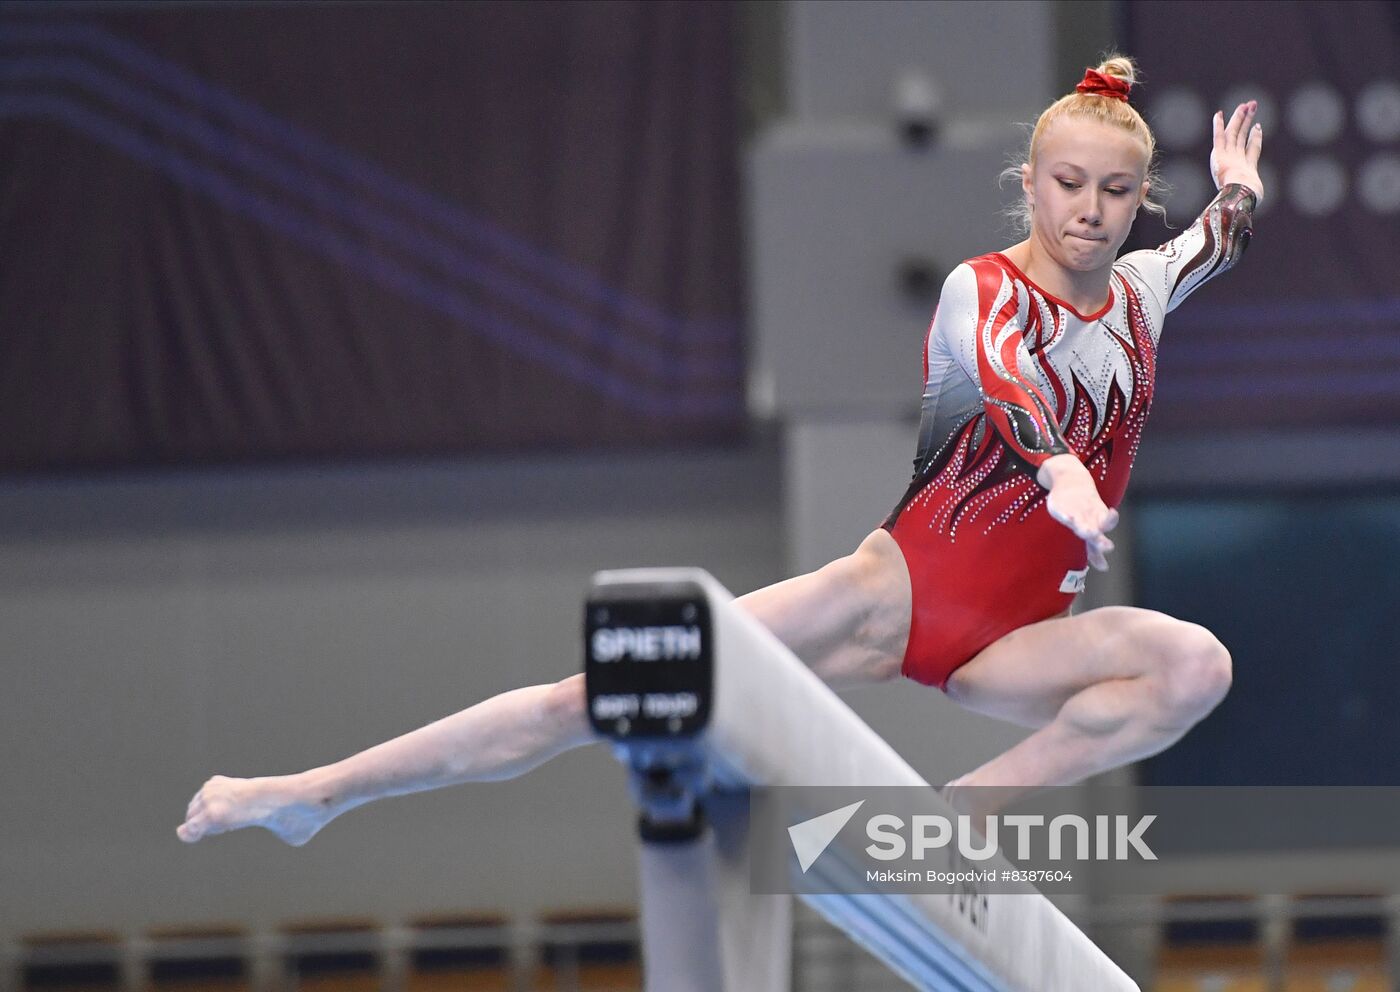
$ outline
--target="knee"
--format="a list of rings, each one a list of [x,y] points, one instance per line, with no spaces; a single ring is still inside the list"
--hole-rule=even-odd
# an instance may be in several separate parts
[[[1174,621],[1170,630],[1165,632],[1159,646],[1156,670],[1157,700],[1160,714],[1169,724],[1189,726],[1203,718],[1223,700],[1232,683],[1232,661],[1228,650],[1209,630],[1196,624]]]

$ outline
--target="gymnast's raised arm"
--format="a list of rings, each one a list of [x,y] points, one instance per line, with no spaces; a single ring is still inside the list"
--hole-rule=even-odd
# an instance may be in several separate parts
[[[1154,297],[1161,314],[1169,313],[1205,282],[1235,266],[1251,240],[1253,212],[1265,196],[1258,170],[1263,138],[1261,126],[1253,122],[1257,102],[1241,104],[1227,122],[1219,111],[1213,117],[1214,145],[1210,160],[1210,172],[1219,192],[1192,225],[1180,235],[1157,248],[1129,253],[1120,261]]]

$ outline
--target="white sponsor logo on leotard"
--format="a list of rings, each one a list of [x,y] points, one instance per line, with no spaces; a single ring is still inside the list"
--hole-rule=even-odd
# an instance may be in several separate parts
[[[1087,569],[1067,571],[1059,588],[1059,592],[1074,594],[1082,593],[1085,588],[1087,573]]]

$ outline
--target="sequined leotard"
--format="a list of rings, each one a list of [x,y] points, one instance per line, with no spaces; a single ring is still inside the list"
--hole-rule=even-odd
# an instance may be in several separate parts
[[[903,674],[942,689],[953,671],[1009,631],[1063,612],[1083,586],[1088,561],[1084,542],[1049,515],[1035,472],[1044,459],[1071,452],[1087,466],[1106,505],[1116,508],[1123,496],[1153,393],[1156,351],[1165,315],[1204,282],[1234,265],[1249,242],[1254,195],[1242,185],[1226,186],[1186,232],[1156,249],[1128,253],[1113,265],[1108,302],[1097,313],[1083,314],[1039,289],[1003,255],[994,253],[962,262],[948,277],[924,345],[924,393],[915,476],[884,524],[904,553],[913,591],[913,612]]]

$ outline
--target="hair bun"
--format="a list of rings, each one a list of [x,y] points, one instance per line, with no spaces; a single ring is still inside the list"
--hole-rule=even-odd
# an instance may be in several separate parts
[[[1118,78],[1127,82],[1129,86],[1139,83],[1136,65],[1132,58],[1116,53],[1112,53],[1104,56],[1100,65],[1094,70],[1101,75]]]

